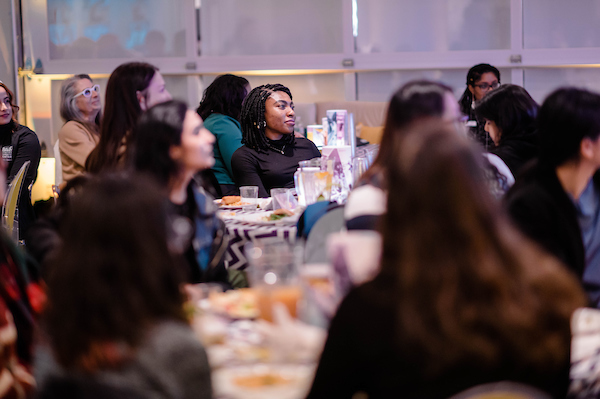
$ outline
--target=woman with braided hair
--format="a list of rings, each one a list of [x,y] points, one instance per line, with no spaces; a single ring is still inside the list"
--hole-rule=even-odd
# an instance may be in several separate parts
[[[268,84],[254,88],[244,100],[240,117],[242,133],[242,147],[236,150],[232,157],[232,167],[235,181],[238,186],[259,186],[259,197],[268,197],[271,188],[294,187],[293,176],[297,168],[299,161],[320,157],[320,153],[312,141],[302,138],[295,138],[294,134],[295,116],[291,93],[288,88],[280,84]]]

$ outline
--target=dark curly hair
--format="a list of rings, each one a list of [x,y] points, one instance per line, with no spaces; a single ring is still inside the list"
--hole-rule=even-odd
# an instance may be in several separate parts
[[[247,94],[247,87],[250,83],[245,78],[230,74],[225,74],[217,77],[205,90],[201,101],[196,111],[204,121],[212,114],[217,113],[239,120],[243,101]]]
[[[287,93],[292,100],[292,94],[288,88],[280,84],[266,84],[255,88],[247,95],[242,105],[242,110],[240,118],[242,134],[242,143],[248,147],[257,151],[265,151],[269,148],[265,132],[266,125],[265,112],[265,105],[266,101],[274,92],[281,91]],[[284,135],[285,144],[293,145],[295,142],[294,134]]]

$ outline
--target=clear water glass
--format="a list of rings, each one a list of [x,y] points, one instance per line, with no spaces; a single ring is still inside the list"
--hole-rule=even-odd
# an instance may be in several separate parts
[[[242,206],[243,211],[251,211],[257,209],[258,197],[258,186],[241,186],[240,189],[241,202],[247,204]]]

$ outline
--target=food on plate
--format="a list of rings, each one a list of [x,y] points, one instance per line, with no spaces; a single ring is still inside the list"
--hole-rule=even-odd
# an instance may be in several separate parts
[[[258,388],[268,386],[282,385],[290,383],[292,380],[284,377],[278,374],[267,372],[269,373],[254,374],[252,375],[235,377],[233,381],[236,385],[247,388]]]
[[[277,221],[289,216],[293,216],[295,214],[291,211],[286,209],[278,209],[274,211],[271,214],[265,218],[266,221]]]
[[[287,209],[278,209],[273,211],[273,214],[278,215],[289,216],[293,216],[294,214],[293,212]]]
[[[234,351],[236,358],[244,362],[268,362],[272,355],[269,348],[251,345],[234,345]]]
[[[248,204],[241,201],[241,196],[225,196],[221,198],[220,206],[240,206]]]
[[[255,318],[259,314],[258,309],[256,295],[253,289],[238,289],[220,293],[210,293],[209,300],[211,307],[215,312],[223,314],[233,318]]]

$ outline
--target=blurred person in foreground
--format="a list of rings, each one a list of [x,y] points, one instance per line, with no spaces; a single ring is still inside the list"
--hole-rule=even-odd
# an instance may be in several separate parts
[[[409,82],[396,91],[390,101],[381,143],[378,154],[372,166],[365,172],[356,186],[351,192],[344,210],[347,228],[353,230],[374,230],[379,217],[386,212],[386,198],[388,168],[396,162],[397,156],[395,149],[398,141],[403,140],[404,127],[418,119],[430,117],[439,117],[450,123],[460,120],[461,115],[451,88],[441,83],[423,80]]]
[[[176,99],[152,107],[142,115],[135,130],[133,146],[134,154],[133,164],[136,171],[147,174],[155,180],[164,191],[170,202],[172,214],[178,218],[180,248],[187,262],[186,279],[189,283],[210,282],[220,282],[228,289],[228,273],[224,266],[225,253],[228,247],[228,236],[223,222],[216,214],[217,208],[211,196],[205,192],[194,176],[199,172],[214,165],[213,150],[214,136],[206,129],[200,116],[195,112],[188,109],[186,104]]]
[[[209,366],[204,348],[194,335],[184,311],[183,276],[175,258],[170,251],[168,241],[170,227],[166,199],[153,182],[141,176],[128,177],[108,174],[88,182],[72,201],[61,226],[64,243],[52,258],[47,280],[48,303],[43,316],[43,330],[51,348],[40,346],[36,354],[36,379],[42,392],[56,388],[56,382],[67,382],[86,387],[98,385],[118,391],[129,390],[142,397],[195,398],[210,398],[212,394]]]
[[[539,161],[524,171],[506,196],[506,205],[513,220],[524,233],[566,264],[573,273],[581,279],[591,301],[596,307],[600,306],[600,174],[598,170],[600,166],[600,94],[577,88],[561,88],[550,94],[540,108],[538,120],[540,139]]]
[[[396,151],[398,160],[387,169],[388,211],[382,225],[383,249],[380,272],[374,279],[352,290],[342,302],[331,324],[328,337],[308,398],[349,398],[358,392],[365,392],[370,399],[397,397],[410,398],[445,398],[478,384],[507,380],[534,386],[557,398],[565,396],[569,380],[570,318],[573,311],[585,304],[585,298],[576,280],[552,257],[539,250],[510,226],[496,201],[491,198],[482,173],[482,158],[467,139],[446,124],[435,120],[411,125]]]
[[[0,364],[0,398],[19,398],[28,397],[33,391],[35,383],[33,378],[29,371],[33,361],[32,353],[37,317],[43,304],[43,293],[33,278],[35,274],[21,252],[3,230],[0,233]],[[4,197],[7,164],[0,159],[0,197]]]

